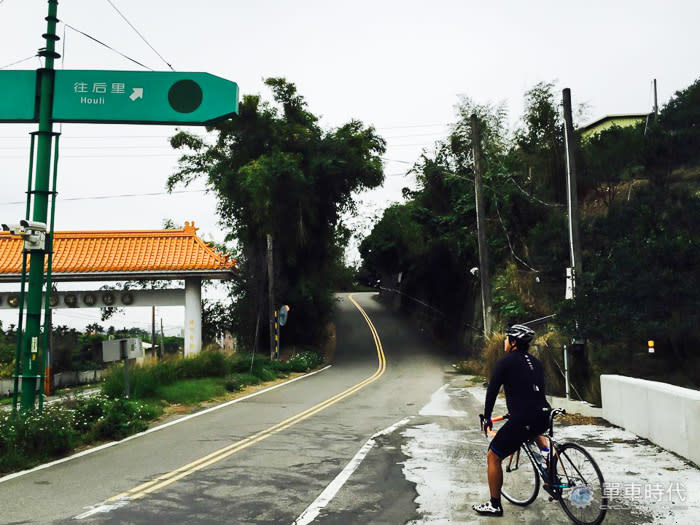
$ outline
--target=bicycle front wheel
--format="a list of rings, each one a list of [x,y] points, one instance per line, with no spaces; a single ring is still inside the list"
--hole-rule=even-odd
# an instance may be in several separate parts
[[[530,504],[536,499],[539,489],[539,476],[535,465],[522,446],[510,456],[504,459],[502,463],[503,471],[503,484],[501,492],[505,499],[516,505],[522,506],[526,506]]]
[[[594,525],[602,522],[607,510],[607,498],[604,492],[604,481],[603,476],[598,466],[590,454],[582,447],[573,443],[567,443],[558,448],[556,456],[555,478],[561,490],[559,501],[566,514],[576,523],[580,525]]]

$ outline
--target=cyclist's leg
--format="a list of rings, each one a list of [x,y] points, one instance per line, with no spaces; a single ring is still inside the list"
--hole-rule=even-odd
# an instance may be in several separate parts
[[[485,504],[472,506],[480,514],[502,515],[502,508],[500,499],[503,482],[502,460],[515,452],[521,445],[527,437],[527,430],[524,425],[508,420],[498,432],[491,442],[487,455],[487,474],[491,499]]]

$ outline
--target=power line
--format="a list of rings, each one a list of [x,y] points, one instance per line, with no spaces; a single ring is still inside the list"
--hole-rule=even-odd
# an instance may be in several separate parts
[[[381,129],[385,130],[392,129],[400,129],[415,128],[436,127],[440,126],[442,127],[446,127],[449,125],[444,123],[440,123],[438,124],[416,124],[410,125],[394,126],[378,127],[375,129]]]
[[[14,62],[1,67],[0,66],[0,70],[8,68],[14,65],[16,65],[27,61],[32,59],[38,55],[35,54],[31,56]]]
[[[181,155],[175,151],[171,153],[153,154],[148,154],[126,155],[120,154],[92,155],[61,155],[61,158],[82,158],[86,159],[105,158],[124,158],[125,160],[137,158],[160,157],[171,157]],[[26,158],[23,156],[13,156],[4,156],[3,159],[19,159]]]
[[[163,146],[155,145],[148,146],[146,145],[131,145],[127,144],[125,145],[112,145],[90,146],[65,146],[60,150],[65,151],[92,150],[100,150],[123,149],[129,150],[134,149],[163,149]],[[29,148],[28,144],[27,146],[14,146],[0,147],[0,150],[25,150]],[[174,154],[173,150],[170,148],[166,150]]]
[[[119,10],[113,3],[111,0],[106,0],[117,12],[121,17],[139,36],[143,40],[161,59],[172,71],[175,71],[171,64],[166,61],[160,54],[131,23]]]
[[[90,35],[64,22],[63,22],[65,26],[73,30],[109,49],[127,59],[146,69],[153,71],[153,69],[124,54],[105,43]]]
[[[57,197],[58,200],[63,201],[101,200],[120,198],[145,197],[150,196],[156,196],[177,194],[196,193],[206,192],[206,189],[200,189],[196,190],[183,190],[168,192],[166,191],[160,192],[140,193],[105,195],[82,196],[76,197],[64,197],[66,198]],[[8,202],[0,202],[0,205],[11,205],[26,204],[26,201],[12,201]]]

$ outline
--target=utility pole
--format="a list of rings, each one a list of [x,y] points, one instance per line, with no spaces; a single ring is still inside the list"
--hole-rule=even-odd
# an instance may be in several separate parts
[[[273,238],[271,234],[267,234],[267,263],[268,285],[268,302],[269,306],[268,310],[269,318],[270,350],[270,358],[274,360],[275,348],[275,324],[274,281],[273,248]]]
[[[47,46],[37,54],[45,58],[44,68],[38,69],[38,74],[40,90],[38,143],[35,182],[31,197],[33,197],[33,221],[46,224],[48,215],[49,188],[51,165],[53,130],[52,109],[54,78],[54,59],[61,57],[55,50],[55,42],[60,39],[56,34],[58,0],[48,0],[47,30],[43,36]],[[31,251],[27,305],[26,334],[23,340],[22,357],[22,376],[20,410],[26,412],[34,409],[36,397],[37,383],[43,372],[40,370],[39,341],[41,337],[41,318],[45,257],[48,246]]]
[[[159,351],[158,353],[159,357],[163,357],[164,353],[165,346],[164,345],[164,337],[163,324],[163,320],[161,317],[160,322],[160,344]]]
[[[485,209],[483,193],[483,170],[481,154],[481,144],[480,131],[478,119],[476,114],[471,114],[471,120],[472,142],[472,149],[474,160],[475,188],[479,257],[479,269],[481,285],[482,307],[484,335],[487,336],[491,334],[491,319],[492,305],[490,275],[488,263],[488,250],[485,219]]]
[[[156,341],[155,337],[156,331],[155,312],[156,308],[155,305],[152,305],[152,328],[151,337],[152,335],[151,342],[153,355],[154,357],[157,355],[156,350]]]
[[[658,105],[657,84],[657,80],[653,78],[653,82],[654,102],[654,110],[655,118],[658,118]]]
[[[569,229],[572,291],[575,296],[575,285],[577,276],[582,274],[582,260],[579,227],[579,220],[577,196],[576,170],[575,157],[576,146],[572,119],[572,113],[571,92],[569,88],[563,89],[563,107],[565,126],[565,138],[567,169],[567,186]]]

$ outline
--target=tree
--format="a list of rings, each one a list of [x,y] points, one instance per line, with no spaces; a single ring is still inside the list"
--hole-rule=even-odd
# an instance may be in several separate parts
[[[626,127],[613,126],[595,135],[583,143],[582,150],[583,166],[579,171],[586,182],[586,186],[593,189],[594,193],[601,198],[608,208],[617,197],[619,186],[624,183],[629,183],[642,174],[641,155],[643,136],[642,126]]]
[[[559,112],[554,82],[540,82],[525,93],[525,112],[522,118],[522,127],[515,131],[515,140],[518,147],[517,156],[520,167],[520,177],[531,194],[539,195],[540,199],[562,203],[566,201],[565,172],[565,155],[563,121]]]
[[[281,78],[269,78],[265,84],[272,90],[274,104],[263,102],[259,96],[244,95],[238,115],[210,129],[217,133],[216,143],[209,145],[196,135],[182,132],[171,138],[172,147],[188,151],[180,158],[179,169],[167,180],[169,189],[202,177],[218,199],[218,212],[229,241],[239,253],[240,274],[233,287],[233,323],[238,333],[252,338],[259,314],[266,311],[265,276],[266,235],[273,235],[277,297],[294,308],[294,320],[287,329],[287,340],[314,339],[323,329],[332,305],[332,292],[328,283],[343,257],[338,245],[348,241],[341,229],[340,219],[342,212],[354,209],[353,192],[375,187],[383,182],[382,156],[386,144],[374,130],[358,121],[352,121],[336,129],[324,131],[293,84]]]

